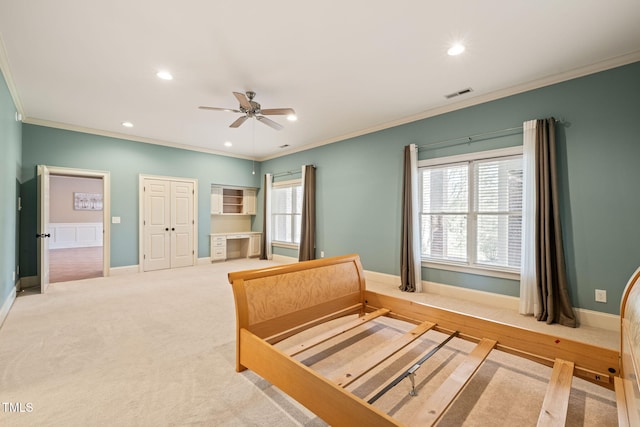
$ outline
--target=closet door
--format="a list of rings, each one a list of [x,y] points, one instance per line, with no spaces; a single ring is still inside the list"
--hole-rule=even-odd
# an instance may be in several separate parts
[[[169,181],[149,179],[145,179],[144,186],[144,271],[170,268],[171,264],[170,252],[171,248],[171,186]]]
[[[187,182],[171,181],[171,267],[180,267],[193,265],[194,251],[193,244],[194,222],[194,186],[192,182]]]

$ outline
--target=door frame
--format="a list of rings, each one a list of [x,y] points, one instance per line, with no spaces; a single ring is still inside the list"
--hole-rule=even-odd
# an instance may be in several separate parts
[[[102,217],[103,227],[103,278],[110,275],[110,171],[91,170],[74,168],[43,165],[37,165],[38,175],[43,174],[44,179],[48,179],[51,175],[58,176],[67,176],[83,178],[97,178],[102,179],[103,205]],[[49,195],[50,187],[45,185],[46,193],[42,192],[38,195],[38,220],[37,229],[41,230],[41,221],[49,222],[49,218],[41,218],[44,212],[48,212],[49,208],[48,203],[50,199]],[[43,272],[39,271],[43,261],[41,252],[39,250],[38,255],[38,279],[40,283],[42,294],[47,290],[43,289],[42,276]],[[49,272],[46,272],[47,277]],[[48,254],[44,255],[48,257]]]
[[[193,197],[194,230],[193,231],[193,265],[197,265],[198,255],[198,180],[193,178],[178,177],[154,175],[143,174],[139,174],[139,208],[138,212],[139,216],[139,236],[138,240],[139,244],[138,272],[144,272],[144,209],[145,205],[144,194],[144,179],[151,179],[171,181],[180,181],[193,183],[194,192]]]

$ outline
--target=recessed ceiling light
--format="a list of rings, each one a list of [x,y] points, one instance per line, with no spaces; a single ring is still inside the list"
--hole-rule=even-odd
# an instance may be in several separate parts
[[[167,80],[173,80],[173,76],[167,71],[160,71],[156,74],[160,79]]]
[[[227,147],[231,147],[232,146],[232,142],[228,141],[227,141],[223,144]]]
[[[459,55],[465,51],[465,47],[462,44],[458,43],[456,44],[455,44],[447,50],[448,55],[453,56]]]
[[[129,128],[132,128],[133,126],[134,125],[130,122],[126,121],[127,122],[122,122],[122,126]]]
[[[295,114],[291,114],[287,116],[287,120],[292,121],[297,121],[297,116]]]

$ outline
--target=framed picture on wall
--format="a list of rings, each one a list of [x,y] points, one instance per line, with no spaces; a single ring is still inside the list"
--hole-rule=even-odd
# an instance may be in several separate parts
[[[74,192],[74,210],[98,210],[98,211],[103,209],[103,198],[102,194],[96,193],[86,193]]]

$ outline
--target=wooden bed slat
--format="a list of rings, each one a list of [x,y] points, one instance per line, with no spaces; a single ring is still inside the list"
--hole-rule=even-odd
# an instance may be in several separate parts
[[[388,415],[374,407],[370,405],[363,404],[362,400],[351,393],[335,385],[327,379],[301,363],[283,353],[246,329],[240,329],[239,336],[243,350],[240,356],[240,363],[259,375],[289,395],[320,417],[329,424],[335,426],[351,426],[357,425],[383,427],[396,427],[401,425]]]
[[[313,347],[362,325],[369,321],[389,313],[389,309],[380,309],[353,320],[345,324],[318,335],[302,343],[297,344],[283,351],[286,355],[293,356],[298,354]]]
[[[619,352],[614,350],[509,325],[406,300],[402,300],[366,290],[365,297],[369,311],[383,307],[391,310],[390,316],[415,323],[427,320],[437,323],[435,330],[449,333],[459,331],[459,336],[466,339],[473,338],[478,339],[484,337],[498,341],[498,349],[551,366],[556,358],[574,361],[576,368],[576,374],[585,379],[613,390],[613,373],[618,372]]]
[[[489,339],[483,338],[467,356],[464,360],[444,382],[435,393],[431,395],[427,401],[409,424],[418,426],[433,425],[437,422],[456,397],[475,373],[491,351],[496,346],[497,342]]]
[[[361,304],[353,304],[353,305],[334,311],[288,329],[282,331],[270,336],[264,337],[267,342],[274,344],[305,330],[332,320],[349,315],[362,313]],[[280,322],[291,322],[291,318],[298,317],[300,313],[293,313],[286,317],[278,319],[273,319],[267,323],[272,328]],[[259,330],[255,330],[258,328],[250,327],[246,328],[260,337]]]
[[[492,350],[496,349],[554,367],[538,425],[562,425],[566,419],[573,375],[616,391],[620,426],[640,426],[637,398],[640,394],[635,367],[640,365],[640,292],[640,268],[634,273],[625,290],[621,307],[621,352],[443,309],[421,303],[366,290],[364,274],[358,254],[342,256],[229,274],[236,305],[236,367],[238,371],[249,368],[302,404],[331,425],[400,426],[404,424],[348,391],[346,385],[357,386],[356,379],[383,369],[403,348],[429,329],[445,333],[455,333],[462,339],[479,343],[462,361],[432,395],[424,395],[426,401],[409,422],[413,426],[433,425],[438,422],[469,382]],[[337,328],[327,325],[324,332],[286,350],[289,354],[297,354],[364,324],[372,318],[382,315],[418,325],[413,331],[375,347],[328,376],[319,373],[272,345],[288,337],[336,318],[356,314],[362,316],[355,320],[346,318]]]
[[[372,354],[365,354],[351,361],[347,366],[339,368],[341,373],[335,373],[328,375],[338,386],[345,387],[350,384],[400,350],[418,338],[436,325],[431,322],[424,322],[405,334],[392,340],[388,343],[378,347]]]
[[[542,427],[560,427],[565,426],[574,369],[574,363],[561,359],[556,359],[554,365],[550,382],[549,382],[538,420],[537,426]]]

